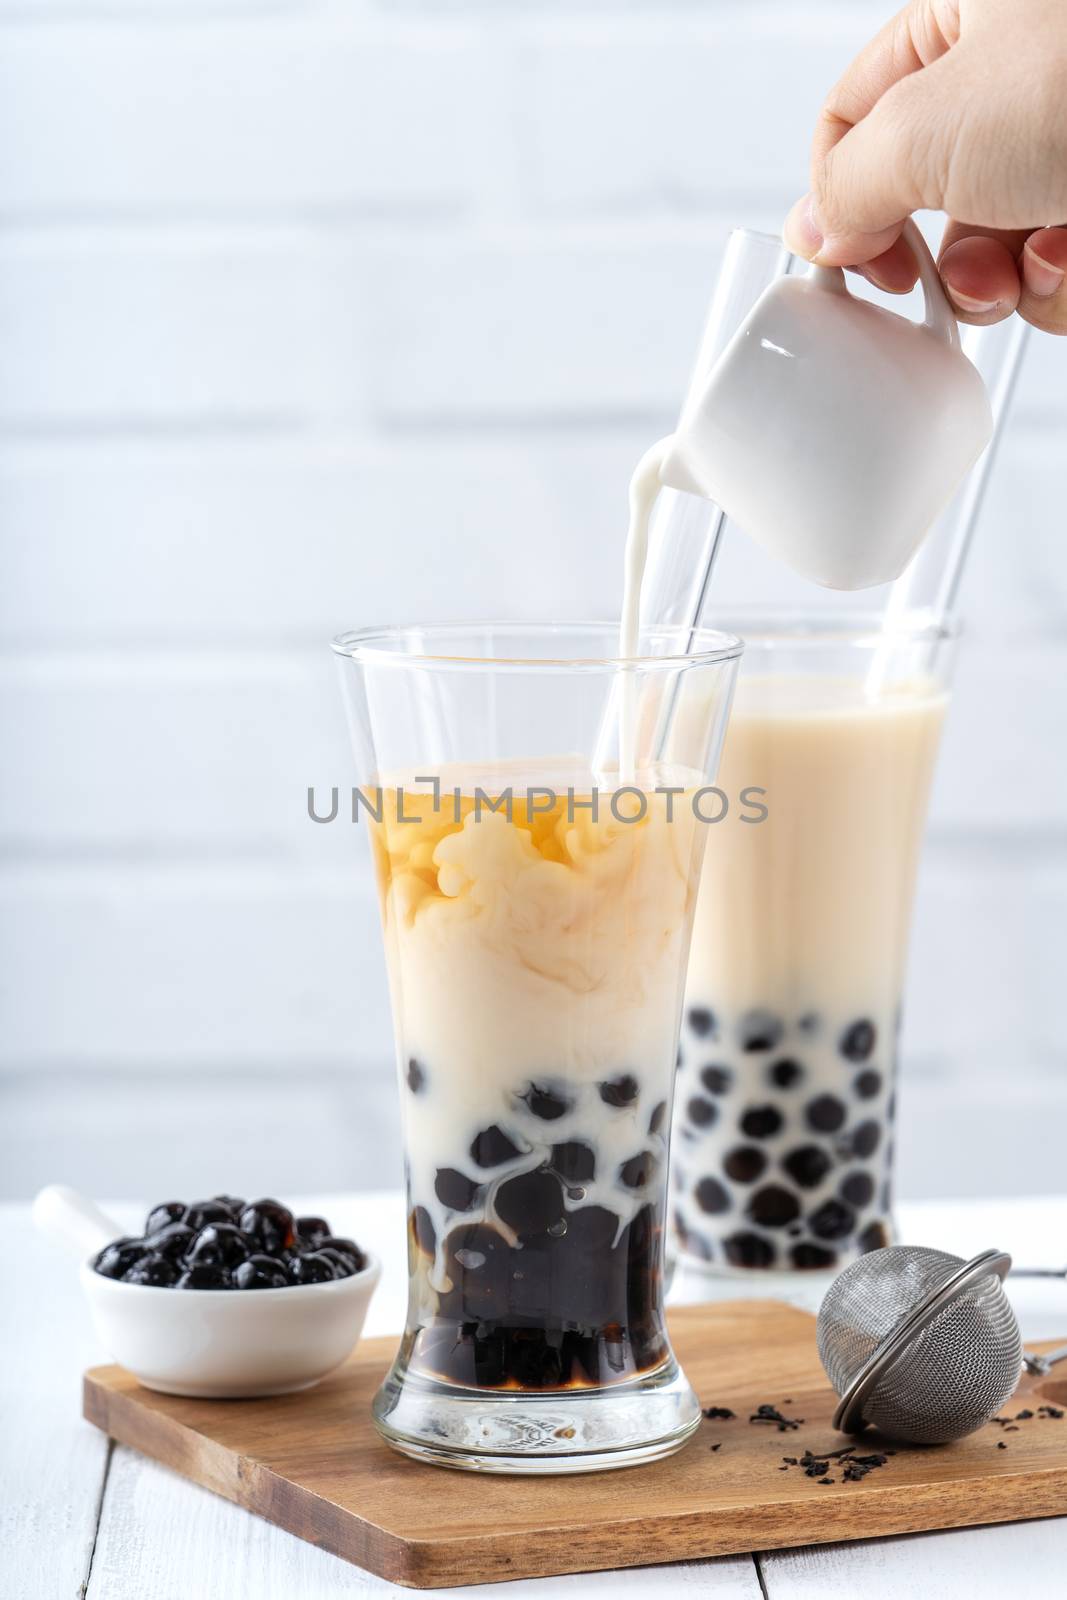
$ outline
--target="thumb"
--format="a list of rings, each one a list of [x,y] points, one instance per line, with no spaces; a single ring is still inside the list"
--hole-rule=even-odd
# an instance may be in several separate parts
[[[869,262],[893,245],[908,215],[920,208],[941,209],[956,134],[951,79],[957,69],[951,54],[921,71],[907,76],[885,92],[868,113],[835,144],[813,171],[813,192],[787,219],[787,239],[803,255],[825,265],[854,265]]]

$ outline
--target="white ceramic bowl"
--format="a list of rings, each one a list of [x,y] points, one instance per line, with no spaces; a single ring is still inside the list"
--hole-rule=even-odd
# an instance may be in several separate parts
[[[99,1339],[117,1361],[148,1387],[168,1393],[210,1398],[240,1398],[281,1394],[309,1387],[340,1365],[357,1345],[381,1267],[373,1256],[358,1274],[331,1282],[262,1290],[180,1290],[131,1284],[105,1277],[92,1270],[91,1259],[81,1265],[81,1282]],[[37,1197],[34,1215],[43,1230],[93,1254],[122,1231],[74,1192],[53,1186]]]

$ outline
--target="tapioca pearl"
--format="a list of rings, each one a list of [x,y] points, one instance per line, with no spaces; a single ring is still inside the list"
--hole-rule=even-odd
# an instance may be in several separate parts
[[[717,1119],[718,1109],[713,1102],[701,1096],[694,1096],[688,1101],[686,1109],[690,1121],[697,1127],[708,1127]]]
[[[783,1227],[794,1221],[800,1213],[800,1206],[795,1196],[784,1188],[771,1184],[761,1188],[752,1195],[747,1208],[748,1214],[758,1225],[769,1227]]]
[[[846,1117],[846,1106],[835,1096],[827,1094],[815,1097],[805,1108],[805,1117],[810,1127],[821,1132],[834,1132],[844,1124]]]
[[[837,1260],[837,1253],[830,1249],[808,1242],[804,1242],[793,1246],[790,1251],[790,1259],[793,1266],[801,1270],[816,1270],[833,1268]]]
[[[888,1231],[883,1223],[876,1221],[865,1227],[858,1236],[857,1243],[861,1253],[867,1253],[871,1251],[887,1247],[890,1241]]]
[[[882,1087],[883,1080],[880,1073],[872,1069],[866,1069],[857,1075],[853,1083],[853,1087],[857,1096],[862,1099],[871,1099],[878,1095]]]
[[[436,1232],[429,1213],[424,1206],[416,1206],[411,1213],[411,1233],[417,1248],[428,1257],[434,1257],[436,1246]]]
[[[454,1287],[438,1298],[441,1315],[458,1320],[489,1318],[506,1314],[509,1297],[508,1283],[512,1253],[506,1241],[496,1229],[484,1223],[473,1223],[452,1229],[445,1242],[445,1269]]]
[[[764,1151],[756,1147],[743,1145],[733,1148],[724,1158],[723,1169],[730,1178],[739,1183],[750,1183],[756,1181],[762,1174],[766,1167],[768,1159]]]
[[[796,1085],[803,1076],[803,1068],[800,1063],[791,1058],[783,1058],[771,1064],[768,1070],[768,1079],[775,1086],[784,1089],[788,1089]]]
[[[782,1158],[782,1166],[798,1186],[804,1189],[815,1189],[823,1180],[833,1164],[829,1155],[819,1146],[809,1144],[796,1147]]]
[[[549,1232],[565,1217],[563,1190],[558,1177],[544,1168],[535,1171],[524,1173],[503,1182],[496,1191],[493,1204],[498,1218],[522,1238]]]
[[[687,1021],[690,1029],[696,1037],[701,1038],[715,1037],[717,1033],[717,1027],[715,1015],[708,1007],[691,1007],[687,1014]]]
[[[773,1137],[781,1128],[783,1124],[782,1114],[775,1106],[767,1104],[751,1107],[744,1112],[740,1119],[741,1130],[747,1137],[760,1139]]]
[[[800,1016],[797,1023],[798,1030],[808,1036],[812,1036],[818,1033],[821,1027],[821,1018],[817,1012],[809,1011]]]
[[[845,1238],[854,1230],[856,1221],[855,1213],[851,1207],[834,1199],[828,1199],[808,1219],[809,1230],[818,1238],[826,1240],[836,1240]]]
[[[619,1230],[619,1218],[607,1208],[593,1205],[583,1207],[568,1213],[568,1247],[596,1256],[612,1249]]]
[[[648,1129],[649,1133],[653,1135],[661,1131],[665,1123],[667,1108],[667,1101],[660,1101],[654,1109],[649,1120]]]
[[[882,1130],[880,1124],[872,1119],[859,1124],[853,1131],[850,1142],[853,1153],[860,1158],[866,1158],[873,1154],[880,1143]]]
[[[875,1046],[877,1038],[877,1031],[874,1024],[868,1019],[860,1019],[850,1024],[843,1032],[838,1042],[839,1052],[850,1062],[858,1064],[868,1060]]]
[[[720,1214],[730,1209],[731,1201],[729,1193],[723,1184],[710,1175],[700,1180],[694,1190],[694,1197],[699,1208],[709,1214]]]
[[[773,1244],[759,1235],[751,1232],[737,1232],[724,1239],[722,1247],[728,1261],[733,1265],[746,1268],[769,1268],[775,1260],[776,1252]]]
[[[869,1174],[863,1171],[855,1171],[846,1175],[840,1185],[841,1198],[860,1210],[871,1202],[875,1189],[874,1181]]]
[[[568,1114],[573,1108],[573,1101],[557,1089],[541,1084],[532,1083],[518,1095],[518,1099],[525,1103],[531,1114],[541,1120],[548,1121],[557,1120]]]
[[[709,1064],[700,1071],[701,1082],[708,1092],[714,1095],[722,1095],[728,1092],[733,1083],[733,1074],[729,1068],[721,1065]]]
[[[618,1173],[619,1181],[627,1188],[635,1190],[646,1187],[655,1178],[659,1165],[657,1159],[651,1152],[643,1151],[636,1154],[621,1164]]]
[[[461,1212],[471,1210],[477,1202],[482,1192],[482,1186],[458,1170],[450,1168],[443,1168],[437,1170],[434,1186],[437,1197],[443,1205],[452,1210]]]
[[[741,1048],[747,1052],[759,1052],[772,1050],[780,1043],[784,1030],[781,1021],[770,1012],[758,1008],[745,1014],[741,1020],[739,1031]]]
[[[426,1085],[426,1070],[416,1058],[412,1057],[408,1061],[406,1071],[406,1078],[409,1089],[414,1094],[420,1093]]]
[[[479,1167],[488,1168],[500,1165],[521,1155],[522,1151],[499,1126],[494,1124],[477,1134],[470,1147],[470,1157]]]
[[[636,1078],[630,1074],[623,1074],[613,1079],[602,1082],[598,1086],[600,1097],[604,1103],[614,1108],[624,1108],[632,1104],[638,1096],[639,1086]]]
[[[593,1148],[582,1141],[574,1140],[555,1145],[552,1150],[551,1165],[553,1169],[566,1184],[583,1184],[594,1180],[596,1171],[596,1157]]]

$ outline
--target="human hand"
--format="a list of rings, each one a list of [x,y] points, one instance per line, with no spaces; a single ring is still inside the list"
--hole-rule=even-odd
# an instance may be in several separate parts
[[[949,214],[937,264],[959,320],[980,326],[998,322],[1015,311],[1038,329],[1067,335],[1067,226],[1055,226],[1067,217],[1067,4],[1062,0],[912,0],[863,50],[831,92],[820,115],[813,142],[811,193],[793,207],[785,224],[786,242],[798,253],[821,264],[856,267],[881,288],[904,293],[916,282],[917,264],[900,235],[904,220],[917,208],[941,209]]]

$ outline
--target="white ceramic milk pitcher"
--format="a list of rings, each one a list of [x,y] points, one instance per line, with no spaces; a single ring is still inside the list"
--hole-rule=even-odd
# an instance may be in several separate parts
[[[711,499],[757,542],[803,576],[828,587],[852,590],[890,582],[900,575],[993,433],[992,412],[981,377],[961,350],[958,329],[928,248],[913,221],[904,234],[916,255],[925,299],[925,321],[920,324],[850,294],[841,269],[814,268],[806,277],[780,277],[767,288],[711,369],[695,378],[660,473],[661,483]]]

